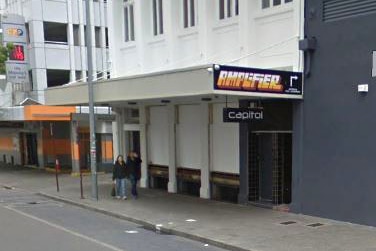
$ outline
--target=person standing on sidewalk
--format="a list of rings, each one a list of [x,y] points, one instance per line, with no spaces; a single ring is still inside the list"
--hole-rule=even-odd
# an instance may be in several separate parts
[[[126,178],[128,175],[126,166],[122,155],[119,155],[116,160],[113,169],[113,176],[112,178],[115,183],[116,187],[116,197],[117,199],[121,199],[121,198],[125,200],[127,199],[126,194]]]
[[[142,161],[141,159],[136,152],[130,152],[128,155],[127,160],[125,166],[126,164],[129,174],[129,178],[131,183],[132,189],[132,191],[131,192],[134,199],[137,199],[138,194],[137,191],[137,181],[140,179],[141,175],[141,165]]]

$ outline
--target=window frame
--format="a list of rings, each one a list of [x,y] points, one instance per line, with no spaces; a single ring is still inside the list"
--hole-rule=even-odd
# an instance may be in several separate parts
[[[160,36],[164,34],[164,29],[163,6],[163,0],[152,0],[151,7],[151,11],[152,35],[155,37]]]
[[[136,38],[135,33],[134,25],[135,25],[134,19],[134,15],[135,1],[133,0],[123,0],[123,8],[122,12],[123,20],[123,40],[125,43],[134,42]]]
[[[239,9],[240,3],[240,1],[238,0],[218,0],[217,3],[217,8],[218,20],[222,21],[225,20],[229,19],[236,18],[239,16],[240,12],[240,7]],[[221,8],[221,7],[223,3],[223,8]]]
[[[182,29],[186,30],[189,29],[194,29],[198,24],[198,1],[196,0],[182,0],[180,1],[181,21],[181,25]],[[193,12],[192,9],[192,2],[193,4]],[[185,6],[185,2],[187,3]]]
[[[260,0],[261,9],[264,10],[269,9],[274,7],[278,7],[286,5],[293,3],[294,0],[279,0],[279,3],[276,3],[275,0]],[[267,3],[265,6],[264,1],[267,1],[268,5]]]

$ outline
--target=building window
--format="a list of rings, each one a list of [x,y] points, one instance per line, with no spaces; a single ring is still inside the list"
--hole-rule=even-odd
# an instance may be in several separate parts
[[[97,70],[96,75],[97,80],[100,80],[104,78],[104,72],[98,71]]]
[[[26,33],[27,43],[30,43],[30,31],[29,24],[27,23],[25,23],[25,27]]]
[[[108,49],[109,45],[109,38],[108,33],[108,29],[106,26],[105,31],[105,45]]]
[[[68,70],[57,70],[47,69],[47,87],[51,87],[58,86],[66,84],[70,82],[70,71]]]
[[[239,0],[219,0],[219,19],[222,20],[228,18],[229,18],[240,15],[239,14]]]
[[[85,81],[82,79],[82,71],[75,71],[76,79],[77,82]]]
[[[100,48],[101,46],[101,31],[100,27],[95,27],[95,44],[96,48]]]
[[[163,34],[163,0],[152,0],[153,21],[153,33],[155,36]]]
[[[124,6],[124,38],[125,42],[133,41],[135,40],[134,29],[134,1],[132,0],[123,0]]]
[[[73,25],[73,38],[74,46],[79,46],[80,44],[80,32],[79,25]]]
[[[63,23],[44,22],[44,33],[45,43],[67,44],[68,44],[67,28],[67,24]]]
[[[196,9],[197,7],[196,0],[182,0],[183,12],[183,24],[184,28],[194,27],[196,24]]]
[[[284,3],[289,3],[294,1],[292,0],[283,0],[285,1],[281,0],[260,0],[262,1],[261,4],[262,9],[264,9],[268,8],[272,6],[279,6],[283,4]]]
[[[30,85],[32,90],[34,90],[33,75],[31,68],[28,72],[29,76]]]

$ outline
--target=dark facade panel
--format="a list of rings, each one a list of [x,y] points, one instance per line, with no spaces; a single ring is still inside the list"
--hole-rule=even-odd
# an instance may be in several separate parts
[[[302,128],[304,136],[301,140],[303,155],[294,157],[294,163],[301,163],[299,172],[294,173],[295,177],[293,202],[299,212],[306,214],[371,225],[376,225],[376,150],[375,146],[376,138],[376,79],[372,77],[372,51],[376,49],[376,32],[369,32],[375,29],[376,14],[364,15],[342,20],[341,22],[325,22],[321,15],[325,1],[320,1],[306,1],[306,28],[305,33],[308,38],[313,37],[317,38],[317,49],[313,52],[311,60],[311,74],[305,81],[303,117],[295,127]],[[369,84],[369,93],[358,93],[357,88],[359,84]]]

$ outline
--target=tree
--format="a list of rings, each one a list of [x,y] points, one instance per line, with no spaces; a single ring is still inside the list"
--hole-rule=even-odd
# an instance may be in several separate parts
[[[5,75],[6,73],[6,68],[5,63],[8,59],[10,54],[14,48],[14,45],[11,43],[7,43],[6,46],[0,46],[0,73],[1,75]]]

